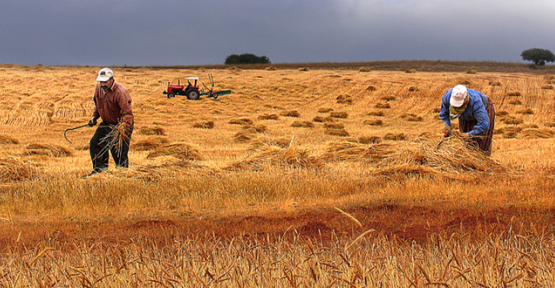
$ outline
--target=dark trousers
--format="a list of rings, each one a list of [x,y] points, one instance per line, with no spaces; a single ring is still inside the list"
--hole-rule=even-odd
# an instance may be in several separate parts
[[[128,154],[131,136],[133,130],[133,126],[128,128],[128,139],[121,144],[123,145],[112,145],[112,147],[108,147],[110,143],[110,139],[106,139],[106,136],[114,129],[114,125],[110,125],[102,122],[98,127],[94,135],[91,139],[89,149],[94,171],[99,172],[108,168],[109,158],[109,153],[111,153],[117,167],[121,167],[128,168],[129,165]]]

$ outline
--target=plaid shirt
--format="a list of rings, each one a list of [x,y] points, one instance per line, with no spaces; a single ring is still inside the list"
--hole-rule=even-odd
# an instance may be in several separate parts
[[[128,126],[133,125],[134,121],[131,104],[131,96],[124,86],[114,81],[113,85],[108,92],[104,92],[99,83],[96,86],[94,95],[95,109],[93,115],[96,118],[101,117],[104,123],[115,125],[123,121]]]

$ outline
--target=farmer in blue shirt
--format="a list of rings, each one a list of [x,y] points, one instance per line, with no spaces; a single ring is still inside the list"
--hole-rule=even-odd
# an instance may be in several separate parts
[[[492,101],[485,95],[475,90],[469,89],[463,85],[458,85],[447,91],[442,97],[442,103],[439,117],[445,123],[444,134],[445,137],[449,137],[451,133],[456,134],[478,147],[487,155],[491,155],[492,141],[495,117],[495,112]],[[451,121],[457,119],[459,122],[459,131],[452,131]]]

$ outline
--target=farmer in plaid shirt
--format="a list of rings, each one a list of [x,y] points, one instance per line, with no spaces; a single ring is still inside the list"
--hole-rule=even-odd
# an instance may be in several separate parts
[[[95,126],[98,118],[103,119],[90,141],[90,154],[93,166],[93,172],[83,177],[88,177],[99,173],[108,168],[109,156],[110,152],[117,167],[121,167],[128,168],[129,163],[128,154],[131,135],[133,131],[134,119],[131,103],[131,96],[125,87],[114,80],[113,75],[113,71],[109,68],[104,68],[99,71],[97,78],[98,83],[95,88],[94,97],[95,108],[92,116],[88,123],[89,126]],[[110,133],[119,125],[123,127],[117,131],[126,131],[122,141],[116,145],[111,145]]]

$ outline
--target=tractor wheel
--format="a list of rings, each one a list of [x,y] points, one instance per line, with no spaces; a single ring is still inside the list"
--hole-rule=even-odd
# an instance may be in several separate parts
[[[168,99],[174,98],[176,96],[172,93],[168,93],[167,96]]]
[[[195,89],[194,89],[187,91],[187,95],[186,95],[189,100],[195,100],[199,99],[200,95],[199,91]]]

